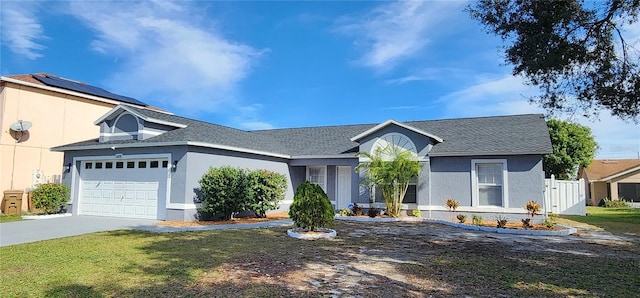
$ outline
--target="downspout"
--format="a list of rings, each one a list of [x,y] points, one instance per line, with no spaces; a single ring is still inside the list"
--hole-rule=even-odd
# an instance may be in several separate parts
[[[430,158],[428,158],[427,161],[429,166],[428,169],[428,187],[429,205],[429,218],[432,219],[432,202],[431,204],[432,197],[431,184],[432,186],[431,175]]]

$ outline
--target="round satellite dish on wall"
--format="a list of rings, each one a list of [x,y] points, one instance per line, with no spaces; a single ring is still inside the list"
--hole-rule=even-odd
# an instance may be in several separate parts
[[[32,125],[32,123],[28,121],[24,121],[20,120],[19,121],[14,123],[10,125],[10,129],[17,132],[20,132],[28,130]]]

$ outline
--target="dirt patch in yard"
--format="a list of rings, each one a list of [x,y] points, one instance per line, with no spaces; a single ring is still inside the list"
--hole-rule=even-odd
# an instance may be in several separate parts
[[[210,294],[214,296],[232,296],[239,297],[254,293],[250,291],[229,292],[223,289],[250,289],[259,286],[269,289],[270,296],[279,297],[459,297],[535,297],[602,296],[623,294],[640,285],[640,277],[627,274],[639,270],[638,239],[612,237],[600,240],[586,236],[590,231],[583,232],[583,236],[523,236],[463,230],[435,223],[417,222],[360,222],[336,221],[337,239],[308,241],[281,237],[270,244],[267,251],[258,251],[221,266],[196,281],[198,288],[216,289]],[[614,279],[583,274],[595,270]],[[626,284],[613,285],[611,281],[624,276]]]

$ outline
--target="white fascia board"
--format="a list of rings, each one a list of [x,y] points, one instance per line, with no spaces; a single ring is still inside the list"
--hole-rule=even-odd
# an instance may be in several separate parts
[[[0,80],[3,81],[31,87],[51,91],[66,94],[79,97],[97,101],[117,105],[122,104],[121,101],[114,100],[102,97],[95,96],[73,91],[60,88],[52,87],[46,85],[42,85],[23,81],[4,76],[1,76]],[[138,106],[143,108],[145,106]]]
[[[120,104],[111,110],[95,121],[94,120],[94,125],[97,125],[110,117],[115,113],[120,110],[124,110],[137,117],[144,120],[144,121],[164,125],[171,126],[179,128],[184,128],[188,126],[186,125],[162,120],[154,118],[148,117],[137,112],[130,108],[125,104]]]
[[[171,142],[149,143],[131,143],[109,144],[86,145],[84,146],[75,146],[65,147],[62,151],[61,149],[51,148],[50,151],[58,152],[71,151],[85,150],[102,149],[109,149],[130,148],[151,147],[174,146],[186,145],[189,143],[181,140],[177,142]]]
[[[200,142],[187,142],[187,145],[191,146],[195,146],[211,148],[240,152],[268,156],[282,158],[286,159],[290,159],[292,156],[288,155],[257,150],[225,145],[216,144]]]
[[[439,153],[435,153],[431,152],[428,154],[432,157],[451,157],[470,156],[468,157],[475,156],[507,156],[530,155],[543,155],[547,153],[533,152],[520,152],[516,153],[510,152],[506,152],[484,153],[477,153],[461,152]]]
[[[283,154],[274,153],[263,151],[244,148],[203,142],[179,141],[174,142],[146,143],[132,143],[110,144],[103,144],[83,146],[78,146],[66,147],[64,150],[54,149],[49,150],[58,152],[69,151],[88,150],[97,149],[108,149],[129,148],[152,147],[177,146],[185,145],[225,150],[267,156],[289,159],[291,158],[291,156]]]
[[[356,142],[364,137],[373,133],[391,124],[393,124],[406,129],[428,137],[433,139],[439,142],[443,142],[442,138],[411,126],[398,122],[391,119],[377,125],[370,129],[350,139],[352,142]]]
[[[289,158],[294,159],[353,159],[358,158],[354,155],[306,155],[300,155],[296,156],[292,156]]]
[[[636,171],[640,171],[640,166],[637,166],[621,172],[605,177],[595,180],[590,180],[590,182],[605,182],[625,175]]]

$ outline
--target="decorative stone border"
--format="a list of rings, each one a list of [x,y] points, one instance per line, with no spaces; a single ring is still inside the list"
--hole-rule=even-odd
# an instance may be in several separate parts
[[[324,233],[298,233],[302,231],[307,231],[306,229],[298,228],[293,229],[288,229],[287,234],[291,237],[298,239],[311,240],[316,239],[333,238],[337,235],[336,231],[332,229],[322,228],[318,228],[317,231]]]
[[[480,231],[504,234],[529,235],[538,236],[566,236],[577,233],[577,228],[559,225],[556,226],[563,228],[560,230],[530,230],[508,229],[480,226],[458,223],[444,220],[423,218],[411,217],[389,218],[371,218],[347,216],[336,216],[335,219],[341,220],[367,222],[398,222],[402,221],[413,222],[429,222],[438,223],[458,228]]]
[[[63,214],[59,214],[39,215],[25,215],[21,216],[23,220],[24,219],[34,220],[41,219],[46,219],[57,218],[71,216],[73,215],[70,213],[61,213]]]

